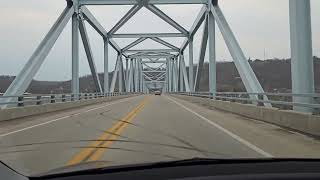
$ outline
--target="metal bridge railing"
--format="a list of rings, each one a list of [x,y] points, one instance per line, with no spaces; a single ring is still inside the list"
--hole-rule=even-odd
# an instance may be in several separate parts
[[[91,93],[69,94],[48,94],[27,95],[19,96],[0,96],[0,108],[1,110],[1,106],[6,105],[6,108],[19,107],[29,106],[34,105],[40,105],[47,104],[60,103],[67,102],[84,100],[101,98],[105,97],[120,96],[129,95],[140,94],[142,93],[115,92],[113,93],[108,93],[104,94],[98,93]]]
[[[278,108],[282,110],[292,110],[293,106],[302,107],[313,108],[315,113],[319,115],[320,109],[320,94],[303,94],[281,93],[257,93],[235,92],[217,92],[214,96],[212,93],[206,92],[175,92],[170,94],[176,94],[190,96],[205,98],[209,98],[219,100],[225,101],[236,102],[246,104],[255,104],[258,106],[263,106],[265,102],[266,103],[270,103],[274,108]],[[300,103],[294,102],[292,101],[293,97],[298,97],[313,98],[313,103]],[[264,95],[268,97],[268,100],[263,99]],[[256,96],[259,98],[250,98],[250,96]]]

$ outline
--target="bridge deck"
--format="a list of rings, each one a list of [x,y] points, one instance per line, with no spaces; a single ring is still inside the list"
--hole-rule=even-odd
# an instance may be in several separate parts
[[[154,96],[150,95],[133,97],[106,103],[93,105],[71,110],[14,120],[0,123],[1,154],[0,159],[16,169],[27,174],[34,174],[67,165],[90,161],[102,161],[108,166],[180,159],[195,157],[230,158],[263,157],[273,156],[278,157],[320,157],[320,141],[276,126],[231,114],[207,108],[197,104],[193,104],[170,96]],[[32,146],[22,146],[8,149],[3,147],[16,144],[35,143],[38,142],[52,142],[45,144],[40,144]],[[28,150],[28,152],[7,153],[2,152]],[[110,141],[85,141],[79,142],[79,140],[97,140],[97,139]],[[91,148],[98,145],[104,148]]]

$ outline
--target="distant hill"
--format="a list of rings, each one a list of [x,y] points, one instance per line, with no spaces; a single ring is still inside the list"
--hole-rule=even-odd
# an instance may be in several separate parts
[[[249,61],[253,69],[264,89],[268,92],[280,91],[281,92],[291,92],[291,68],[290,59],[271,59],[263,61],[259,60]],[[233,62],[217,62],[217,81],[218,91],[245,91],[244,87],[240,78],[239,79],[239,74]],[[59,93],[69,93],[71,88],[71,81],[41,81],[33,80],[27,92],[36,94]],[[91,74],[80,78],[80,86],[81,92],[95,92],[94,85]],[[314,57],[315,86],[317,91],[320,91],[320,58]],[[200,86],[200,91],[208,91],[209,88],[208,83],[208,65],[206,62],[204,65],[203,75],[201,79]],[[4,92],[8,87],[15,77],[11,76],[0,76],[0,92]],[[99,74],[100,80],[103,80],[103,74]],[[110,81],[113,73],[109,73]],[[103,81],[101,81],[102,85],[103,87]]]
[[[266,92],[273,92],[277,91],[284,92],[291,92],[291,59],[270,59],[268,60],[255,60],[253,61],[249,60],[249,62],[256,75]],[[218,91],[230,91],[228,92],[237,91],[237,92],[246,91],[241,80],[239,77],[239,74],[233,62],[217,62],[217,85]],[[208,81],[209,77],[208,76],[209,68],[208,63],[204,63],[203,75],[200,82],[200,91],[209,91]],[[320,58],[314,57],[314,65],[315,83],[315,87],[318,93],[320,90]],[[196,67],[194,67],[194,68],[196,72]]]
[[[43,81],[33,80],[27,90],[27,92],[35,94],[48,94],[53,93],[51,94],[70,93],[71,91],[71,81]],[[92,76],[90,75],[85,75],[87,76],[80,77],[80,88],[81,92],[95,92],[95,88]],[[0,76],[0,92],[5,92],[8,87],[15,77],[13,76]],[[101,82],[102,88],[103,86],[103,75],[101,72],[99,75]],[[109,73],[109,80],[111,83],[111,80],[113,73]]]

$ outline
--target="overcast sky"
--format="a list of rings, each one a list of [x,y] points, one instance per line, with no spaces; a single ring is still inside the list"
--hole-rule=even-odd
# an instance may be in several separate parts
[[[290,57],[289,24],[289,19],[288,0],[220,0],[220,5],[246,56],[252,59],[264,59],[264,48],[266,53],[266,58],[286,58]],[[16,1],[0,0],[1,4],[0,9],[0,74],[7,75],[17,75],[62,11],[66,5],[65,0],[22,0]],[[71,25],[70,21],[66,28],[63,32],[37,74],[35,78],[39,80],[67,80],[71,79]],[[176,30],[164,22],[146,9],[142,9],[124,26],[117,32],[122,33],[165,32],[176,32]],[[202,5],[162,5],[158,7],[187,29],[190,28]],[[90,6],[92,12],[108,31],[130,8],[130,6]],[[315,56],[320,56],[320,0],[311,0],[313,41],[313,51]],[[103,42],[100,36],[88,25],[87,26],[96,64],[99,72],[103,72]],[[217,61],[232,61],[231,57],[222,39],[220,32],[217,29]],[[89,74],[90,72],[82,44],[80,45],[80,71],[81,75]],[[202,26],[195,37],[194,52],[194,58],[196,63],[199,55],[199,48],[201,40]],[[162,47],[151,41],[147,41],[135,48],[150,48]],[[116,52],[110,47],[110,71],[113,70],[116,58]],[[179,47],[183,43],[183,38],[174,38],[172,39],[164,39]],[[116,42],[123,47],[135,39],[124,40],[116,39]],[[188,60],[188,49],[186,49],[185,57],[186,63]]]

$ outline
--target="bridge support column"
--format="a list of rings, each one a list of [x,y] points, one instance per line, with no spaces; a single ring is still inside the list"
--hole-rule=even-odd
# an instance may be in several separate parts
[[[190,87],[187,75],[187,72],[185,64],[184,56],[182,53],[181,60],[181,65],[183,76],[185,90],[186,92],[190,92]]]
[[[169,59],[166,59],[166,92],[169,92]]]
[[[139,72],[137,66],[138,68],[138,59],[135,59],[134,64],[134,82],[135,86],[134,84],[135,93],[136,92],[140,91],[138,90],[139,80]]]
[[[168,59],[169,63],[169,92],[172,92],[173,90],[173,81],[172,83],[173,79],[173,70],[172,59],[170,58]]]
[[[182,92],[184,91],[184,84],[183,80],[184,81],[183,77],[182,62],[182,58],[183,54],[181,53],[180,52],[179,61],[179,91]]]
[[[109,53],[108,49],[109,45],[109,39],[105,38],[104,41],[104,94],[109,93],[109,72],[108,70],[109,66],[108,57]]]
[[[179,61],[177,56],[175,59],[175,69],[176,83],[176,87],[175,91],[178,92],[179,90],[179,67],[178,69],[179,65]]]
[[[119,60],[120,62],[119,57],[120,55],[118,54],[116,63],[115,68],[114,70],[112,79],[110,88],[110,92],[113,93],[115,91],[115,87],[118,73],[119,69],[119,64],[120,66]]]
[[[314,93],[314,65],[312,53],[312,40],[311,25],[310,4],[310,0],[289,0],[290,18],[291,49],[292,87],[292,93],[297,94]],[[293,102],[300,103],[313,103],[313,97],[293,97]],[[307,112],[311,112],[314,110],[312,108],[302,107],[294,107],[294,110],[298,111]]]
[[[123,65],[122,56],[120,53],[119,58],[119,69],[118,74],[119,72],[118,84],[119,92],[123,92]]]
[[[189,40],[189,80],[190,90],[192,91],[194,90],[193,86],[194,88],[194,76],[193,61],[193,37],[190,37]]]
[[[208,28],[209,50],[209,92],[213,94],[214,97],[217,90],[216,89],[216,55],[215,36],[215,20],[211,10],[209,10],[208,15]],[[210,4],[209,8],[213,7]],[[212,3],[212,1],[209,1],[209,3]]]
[[[135,60],[131,59],[130,58],[130,62],[129,77],[128,81],[129,83],[129,92],[133,92],[133,72],[134,74],[133,69],[133,61]]]
[[[173,74],[172,72],[173,76],[173,92],[177,92],[177,86],[178,84],[177,79],[177,74],[178,76],[177,71],[177,62],[175,57],[174,59],[173,57],[172,62],[173,67],[172,65],[172,70]]]
[[[129,60],[130,59],[126,58],[126,73],[125,78],[126,76],[125,80],[126,84],[126,92],[130,92],[129,87]]]
[[[144,80],[143,73],[143,67],[141,61],[143,60],[140,60],[139,63],[139,69],[140,75],[139,73],[140,77],[140,85],[139,89],[140,91],[138,92],[143,92],[143,85],[144,81],[142,80]]]
[[[72,17],[72,73],[71,90],[72,94],[78,94],[80,93],[79,86],[79,23],[78,14],[75,12]]]

